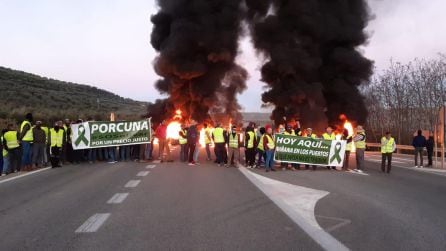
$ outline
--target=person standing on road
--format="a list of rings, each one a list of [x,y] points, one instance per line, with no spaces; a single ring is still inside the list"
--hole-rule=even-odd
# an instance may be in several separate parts
[[[308,128],[304,131],[306,132],[302,135],[300,136],[305,137],[311,138],[314,139],[318,138],[317,137],[317,135],[313,133],[313,132],[312,128]],[[312,165],[313,172],[314,171],[315,171],[317,167],[316,165]],[[310,165],[305,165],[305,169],[308,170],[310,167]]]
[[[257,147],[256,152],[257,150],[258,156],[257,163],[255,166],[256,168],[260,168],[262,164],[262,159],[265,160],[266,160],[264,148],[263,143],[263,138],[266,132],[265,128],[264,127],[260,127],[259,131],[261,136],[260,136]]]
[[[184,124],[182,124],[179,133],[180,154],[180,161],[182,162],[186,162],[188,159],[188,149],[187,134],[186,125]]]
[[[54,127],[50,129],[49,133],[49,137],[48,144],[50,148],[50,155],[51,167],[54,168],[61,167],[60,162],[60,160],[62,152],[62,148],[65,143],[66,136],[65,135],[65,131],[63,128],[62,122],[60,121],[59,121],[55,123]]]
[[[381,149],[382,157],[381,168],[382,172],[385,172],[390,173],[391,169],[392,154],[395,150],[396,148],[396,144],[394,138],[392,137],[390,132],[387,132],[385,136],[381,138]],[[387,161],[387,169],[386,166],[386,159]]]
[[[252,168],[254,167],[255,161],[255,151],[256,151],[255,147],[257,144],[255,135],[254,130],[254,123],[251,122],[246,129],[245,138],[245,155],[246,163],[247,167]]]
[[[204,126],[205,129],[204,130],[205,135],[204,136],[205,146],[207,157],[207,161],[211,161],[211,156],[210,147],[212,140],[212,135],[211,128],[209,128],[208,124],[205,123]]]
[[[224,162],[225,156],[224,152],[226,151],[225,146],[226,142],[224,133],[225,134],[224,130],[221,126],[221,124],[217,122],[216,124],[216,128],[214,130],[212,134],[212,138],[214,142],[215,146],[216,160],[217,163],[220,167]]]
[[[413,148],[414,146],[415,152],[415,168],[423,168],[423,154],[424,148],[426,145],[426,140],[424,136],[422,135],[422,131],[420,130],[417,131],[417,136],[414,137],[412,143]],[[420,156],[420,166],[418,166],[418,156]]]
[[[0,161],[0,170],[1,176],[3,176],[7,175],[7,173],[9,166],[9,159],[8,152],[3,145],[3,138],[4,134],[7,130],[5,128],[3,131],[2,129],[0,140],[0,148],[1,152]]]
[[[36,125],[33,127],[32,131],[33,135],[32,156],[32,160],[33,168],[35,169],[40,168],[43,166],[44,162],[44,156],[46,149],[46,142],[47,140],[45,131],[41,128],[42,122],[40,121],[36,121]]]
[[[428,140],[426,142],[426,146],[428,157],[428,166],[426,167],[432,167],[433,161],[433,155],[435,142],[434,140],[434,136],[432,132],[431,131]]]
[[[192,123],[188,130],[187,131],[187,141],[188,149],[187,149],[189,157],[188,155],[188,159],[189,163],[188,165],[192,166],[196,164],[197,164],[194,160],[194,156],[196,148],[198,147],[197,145],[199,141],[199,136],[197,128],[197,124],[196,122],[192,122]]]
[[[18,137],[18,133],[17,132],[12,124],[8,124],[7,129],[8,130],[4,132],[3,137],[3,148],[7,150],[8,154],[9,166],[9,171],[7,170],[3,172],[10,173],[14,173],[20,171],[21,165],[21,161],[22,157],[21,152],[21,148]]]
[[[64,141],[64,145],[61,150],[61,159],[63,165],[67,162],[73,163],[73,149],[71,141],[72,132],[71,125],[71,121],[70,119],[66,119],[65,118],[63,126],[59,129],[63,129],[64,131],[65,136]]]
[[[237,167],[238,161],[239,161],[240,147],[240,135],[237,131],[237,127],[236,126],[232,126],[231,131],[228,136],[229,140],[229,155],[228,159],[230,160],[230,165],[233,167]]]
[[[336,136],[334,132],[333,133],[333,128],[332,126],[328,126],[325,133],[323,133],[322,138],[325,140],[332,140],[330,141],[336,140]],[[336,170],[336,167],[332,166],[327,166],[328,171],[329,170],[331,169]]]
[[[263,138],[263,145],[265,150],[266,158],[265,166],[266,172],[272,171],[276,171],[274,167],[274,155],[275,145],[272,133],[272,129],[270,125],[266,125],[265,127],[266,131],[265,135]]]
[[[356,129],[356,134],[353,138],[353,141],[355,145],[356,151],[356,168],[354,171],[362,173],[364,169],[364,158],[366,146],[366,135],[365,131],[361,125],[358,125]]]
[[[32,152],[32,146],[33,140],[32,127],[33,117],[31,113],[27,113],[29,114],[26,114],[25,119],[21,124],[19,133],[19,137],[18,137],[21,145],[22,151],[22,157],[21,164],[24,170],[24,171],[28,171],[32,169],[32,158],[31,160]]]
[[[167,162],[173,162],[172,158],[171,160],[171,155],[170,151],[169,144],[167,136],[167,128],[166,121],[162,121],[162,122],[157,128],[155,133],[158,139],[159,143],[159,152],[158,157],[163,163],[166,159],[164,157],[164,152],[166,152],[167,158]]]
[[[352,148],[352,137],[349,133],[347,129],[344,129],[342,139],[346,141],[347,141],[345,155],[343,167],[343,170],[349,170],[349,159]]]

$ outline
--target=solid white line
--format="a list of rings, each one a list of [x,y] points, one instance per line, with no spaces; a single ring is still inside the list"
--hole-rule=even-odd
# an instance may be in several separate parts
[[[146,176],[151,172],[147,171],[142,171],[138,173],[137,176],[140,177]]]
[[[96,214],[92,216],[74,232],[78,233],[89,233],[96,232],[109,217],[112,214],[108,213],[103,213],[101,214]]]
[[[146,166],[146,169],[152,169],[156,167],[155,165],[150,165]]]
[[[138,185],[140,182],[140,180],[131,180],[124,186],[127,188],[133,188],[137,186],[138,186]]]
[[[130,194],[128,193],[116,193],[113,197],[109,199],[107,203],[110,204],[119,204],[123,202],[127,197]]]
[[[337,240],[327,232],[321,228],[316,219],[314,212],[317,201],[328,195],[329,192],[294,185],[267,178],[263,176],[254,173],[239,164],[239,170],[256,186],[287,215],[303,230],[325,250],[349,250],[346,246]]]
[[[41,172],[51,169],[51,167],[46,167],[48,168],[44,168],[34,171],[30,172],[20,175],[5,179],[0,181],[0,185],[2,183],[4,183],[21,178],[25,177],[29,175],[35,174]]]

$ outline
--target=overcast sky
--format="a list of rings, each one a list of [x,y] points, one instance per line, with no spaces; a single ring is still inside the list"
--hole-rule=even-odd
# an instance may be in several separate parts
[[[122,96],[144,101],[152,101],[160,96],[152,86],[157,77],[152,68],[152,62],[157,53],[150,47],[150,35],[151,29],[150,16],[156,12],[155,0],[78,0],[74,1],[60,0],[0,0],[0,66],[21,70],[61,80],[92,85],[111,91]],[[370,42],[362,49],[367,57],[374,60],[377,71],[387,68],[391,57],[396,61],[406,62],[416,57],[433,58],[440,52],[446,53],[446,0],[370,0],[371,8],[376,17],[369,25],[368,31],[371,35]],[[241,43],[242,55],[237,59],[250,71],[249,88],[239,99],[246,111],[260,111],[262,87],[258,70],[261,64],[256,58],[247,37]]]

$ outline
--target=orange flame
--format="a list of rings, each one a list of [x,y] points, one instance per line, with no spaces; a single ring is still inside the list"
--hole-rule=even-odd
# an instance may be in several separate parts
[[[167,127],[167,138],[171,139],[175,139],[175,140],[179,139],[179,133],[181,129],[181,124],[179,123],[180,122],[174,121],[170,123],[169,124]]]

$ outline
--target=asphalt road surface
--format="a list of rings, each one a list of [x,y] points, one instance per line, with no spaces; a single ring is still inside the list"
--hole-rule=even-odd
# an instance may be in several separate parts
[[[316,171],[281,171],[265,173],[261,170],[219,167],[208,161],[192,167],[182,163],[147,163],[123,162],[112,164],[105,163],[66,166],[62,168],[46,170],[8,181],[9,177],[0,179],[0,250],[325,250],[446,250],[446,178],[443,172],[418,171],[412,167],[412,157],[395,155],[397,163],[390,175],[379,172],[379,154],[367,154],[366,173],[362,175],[350,172],[332,171],[321,168]]]

